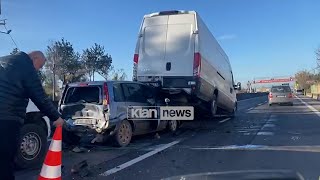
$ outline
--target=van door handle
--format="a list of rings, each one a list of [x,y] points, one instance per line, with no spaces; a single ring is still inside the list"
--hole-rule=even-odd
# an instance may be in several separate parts
[[[166,70],[169,71],[171,70],[171,62],[167,62],[166,65]]]

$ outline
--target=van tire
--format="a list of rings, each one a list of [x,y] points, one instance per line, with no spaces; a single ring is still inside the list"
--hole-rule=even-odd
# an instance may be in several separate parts
[[[233,118],[236,116],[237,108],[238,108],[237,105],[238,107],[237,103],[235,103],[235,107],[234,108],[230,114],[230,117]]]
[[[214,118],[217,113],[217,108],[218,110],[217,103],[217,96],[214,94],[211,101],[210,108],[210,113],[212,118]]]
[[[133,134],[132,126],[131,125],[127,120],[123,120],[119,125],[119,127],[117,129],[115,135],[114,133],[113,141],[114,145],[118,147],[123,147],[127,146],[130,142],[132,138]]]
[[[27,124],[23,125],[20,131],[20,136],[19,138],[17,150],[15,158],[15,166],[19,169],[23,169],[33,167],[39,165],[43,162],[47,149],[47,134],[45,130],[40,125],[34,124]],[[32,142],[32,144],[27,144],[27,142]],[[32,147],[30,147],[26,148],[27,145]]]

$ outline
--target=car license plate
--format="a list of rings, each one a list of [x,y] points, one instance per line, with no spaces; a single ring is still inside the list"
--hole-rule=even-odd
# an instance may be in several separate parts
[[[278,95],[280,96],[276,96],[279,97],[286,97],[283,95]]]
[[[79,120],[75,120],[74,123],[75,124],[93,124],[96,122],[94,120],[90,119],[77,119]]]

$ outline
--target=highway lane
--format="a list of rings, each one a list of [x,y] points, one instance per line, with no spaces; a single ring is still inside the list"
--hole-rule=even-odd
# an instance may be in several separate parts
[[[239,102],[237,117],[235,119],[231,119],[224,117],[217,118],[216,120],[201,119],[183,124],[177,134],[174,135],[166,132],[160,132],[160,139],[156,138],[152,135],[139,136],[134,138],[131,144],[127,147],[121,148],[117,148],[110,146],[97,146],[90,149],[90,152],[81,153],[79,154],[65,151],[63,155],[63,178],[66,179],[128,179],[133,174],[138,174],[134,179],[141,179],[144,172],[153,173],[151,167],[150,162],[155,169],[166,171],[162,164],[170,161],[169,165],[177,168],[182,167],[189,167],[179,163],[185,159],[180,158],[180,154],[192,152],[199,154],[194,150],[190,150],[191,147],[206,147],[227,145],[234,144],[240,144],[244,145],[252,141],[252,135],[239,135],[244,132],[243,128],[251,128],[251,132],[258,131],[258,129],[250,126],[257,126],[261,127],[267,119],[270,113],[258,113],[250,114],[251,109],[258,108],[266,102],[267,97],[258,97],[240,101]],[[71,175],[70,170],[73,165],[83,160],[87,160],[90,167],[90,173],[87,177],[83,178],[78,175]],[[29,169],[16,172],[17,180],[35,178],[39,172],[38,168],[31,170]],[[179,174],[177,170],[176,173],[169,173],[176,168],[171,169],[166,173],[157,173],[146,179],[164,177]],[[98,174],[106,172],[113,172],[118,171],[107,176],[102,176]],[[145,170],[138,168],[141,166],[148,166]],[[207,153],[212,154],[211,150],[207,150]],[[191,163],[194,157],[190,157]],[[159,158],[159,154],[164,154]],[[176,151],[180,153],[175,155]],[[120,166],[126,163],[128,163],[124,166]],[[155,161],[152,160],[155,157]],[[197,162],[196,158],[194,161]]]
[[[288,169],[299,171],[307,179],[319,179],[318,165],[320,162],[320,117],[298,99],[295,99],[293,107],[289,106],[275,106],[269,107],[265,102],[265,98],[255,98],[240,105],[240,111],[235,119],[229,120],[222,123],[218,121],[205,121],[193,131],[188,132],[177,137],[162,142],[148,150],[144,149],[133,151],[126,155],[104,163],[99,165],[99,168],[92,169],[95,175],[84,179],[157,179],[177,175],[205,172],[231,171],[236,170],[279,169]],[[306,98],[301,99],[311,105],[316,109],[320,107],[320,103]],[[139,158],[147,154],[148,157]]]

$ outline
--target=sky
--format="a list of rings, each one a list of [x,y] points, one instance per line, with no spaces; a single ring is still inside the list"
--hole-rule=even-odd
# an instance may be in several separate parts
[[[96,43],[103,45],[108,53],[113,57],[113,64],[116,69],[124,69],[130,80],[132,76],[133,56],[139,28],[144,14],[166,10],[196,10],[216,38],[229,57],[236,81],[244,82],[257,78],[294,75],[299,70],[310,70],[316,66],[315,50],[320,47],[320,0],[213,0],[199,0],[195,1],[187,0],[139,0],[135,1],[129,0],[106,1],[102,0],[91,1],[85,0],[70,1],[60,0],[51,1],[35,0],[24,1],[20,0],[1,0],[2,6],[2,12],[0,19],[7,19],[7,27],[12,30],[11,34],[21,51],[28,51],[38,49],[44,51],[50,43],[63,37],[73,43],[76,50],[80,52]],[[0,56],[8,54],[15,47],[8,35],[0,34]],[[5,29],[0,26],[0,31]]]

